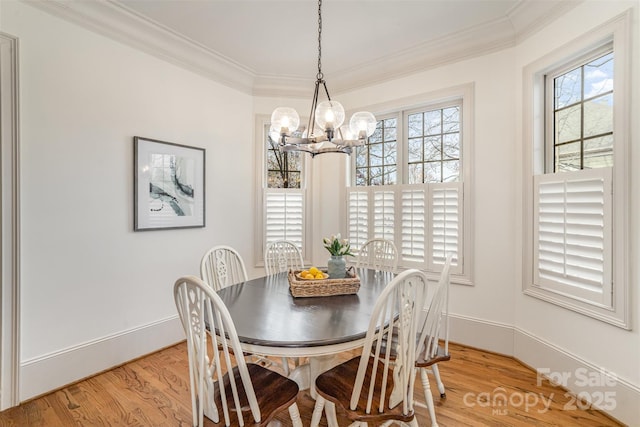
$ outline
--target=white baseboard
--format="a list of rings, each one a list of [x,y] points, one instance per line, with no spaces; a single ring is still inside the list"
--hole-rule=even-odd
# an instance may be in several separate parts
[[[70,348],[22,362],[20,369],[20,402],[28,400],[69,384],[91,376],[176,343],[185,339],[184,331],[177,315],[154,323],[89,342]]]
[[[510,356],[514,356],[514,329],[512,326],[480,319],[450,314],[450,341],[478,348],[483,349]]]
[[[559,347],[512,326],[458,315],[450,314],[450,341],[510,356],[539,371],[541,378],[545,376],[554,379],[558,379],[563,388],[558,387],[558,395],[564,395],[569,390],[572,395],[584,398],[600,410],[621,422],[633,427],[640,427],[640,387],[618,378],[614,374],[604,370]],[[587,407],[583,402],[570,398],[563,410],[575,410]]]
[[[640,387],[616,377],[615,373],[609,372],[584,360],[579,357],[534,336],[525,331],[515,329],[515,357],[527,365],[537,370],[540,374],[567,389],[575,396],[582,398],[591,403],[597,408],[629,426],[640,426]],[[586,406],[579,401],[571,400],[565,406],[564,410],[575,410]],[[558,386],[558,394],[565,394],[564,390]]]

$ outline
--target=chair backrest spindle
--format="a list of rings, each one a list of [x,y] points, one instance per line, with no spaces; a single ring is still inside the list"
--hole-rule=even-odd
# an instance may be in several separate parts
[[[244,262],[238,252],[229,246],[219,245],[208,250],[202,258],[200,268],[202,280],[210,285],[216,291],[228,286],[248,280],[248,276],[246,270]]]
[[[264,254],[264,261],[266,274],[270,275],[289,271],[289,269],[303,269],[304,263],[300,249],[293,242],[286,240],[279,240],[270,243],[266,246]]]

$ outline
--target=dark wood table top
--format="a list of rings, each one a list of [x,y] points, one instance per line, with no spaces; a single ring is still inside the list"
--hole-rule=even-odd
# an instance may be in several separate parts
[[[293,298],[289,290],[289,284],[286,272],[258,278],[225,288],[218,292],[228,309],[234,322],[241,343],[253,346],[289,349],[337,345],[363,339],[367,332],[372,310],[379,295],[384,288],[393,278],[394,274],[366,269],[357,269],[361,284],[357,294],[322,297]]]

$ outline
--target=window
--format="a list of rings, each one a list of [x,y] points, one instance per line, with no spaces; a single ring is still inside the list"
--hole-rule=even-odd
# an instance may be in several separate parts
[[[258,186],[261,190],[258,200],[256,223],[256,241],[254,254],[256,266],[261,266],[263,262],[263,249],[270,243],[277,240],[290,240],[299,247],[306,262],[308,251],[306,246],[308,223],[306,219],[307,205],[309,199],[305,179],[305,158],[301,152],[280,152],[276,141],[273,141],[269,135],[269,125],[267,117],[262,117],[257,120],[256,128],[259,132],[256,136],[261,149],[257,150],[257,164],[262,165],[258,174]]]
[[[273,141],[270,135],[267,134],[266,154],[267,174],[267,188],[301,188],[302,164],[302,152],[280,152],[277,141]]]
[[[399,250],[399,267],[404,268],[416,268],[435,273],[440,270],[445,261],[447,253],[454,252],[452,268],[453,280],[458,283],[471,284],[471,267],[464,265],[465,254],[469,256],[471,246],[470,227],[470,198],[465,199],[464,194],[468,189],[471,163],[462,161],[463,154],[470,150],[470,132],[472,117],[471,111],[473,86],[467,85],[435,94],[432,103],[422,101],[423,107],[397,110],[379,117],[376,129],[366,145],[357,148],[352,159],[352,180],[347,192],[347,209],[348,215],[347,234],[352,245],[356,250],[369,238],[383,238],[393,240]],[[416,105],[415,99],[406,101],[411,105]]]
[[[524,232],[524,293],[625,328],[629,328],[628,265],[628,244],[625,236],[629,231],[628,215],[629,145],[627,131],[629,104],[626,69],[630,56],[625,34],[628,30],[628,18],[623,17],[564,47],[525,68],[525,105],[533,106],[525,115],[525,143],[531,167],[525,167]]]
[[[550,142],[549,152],[553,154],[552,167],[546,167],[550,171],[560,172],[613,166],[613,76],[614,57],[611,44],[607,44],[603,50],[599,49],[592,54],[595,58],[582,59],[574,69],[572,62],[569,71],[562,70],[547,74],[547,91],[550,95],[546,101],[551,115],[549,123],[553,123],[552,138],[547,138]]]
[[[452,182],[458,181],[460,154],[460,107],[456,106],[408,114],[408,183]]]
[[[356,160],[356,168],[355,173],[356,185],[386,185],[395,184],[397,179],[397,118],[389,118],[377,122],[376,129],[369,139],[369,143],[363,146],[357,147],[355,154]]]

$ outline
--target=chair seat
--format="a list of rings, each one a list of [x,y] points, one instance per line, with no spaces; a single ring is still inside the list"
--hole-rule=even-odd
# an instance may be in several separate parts
[[[384,395],[379,391],[382,387],[382,373],[384,369],[383,363],[378,362],[374,396],[370,414],[365,413],[368,394],[368,390],[363,389],[356,410],[349,409],[350,402],[360,361],[360,355],[323,373],[316,380],[316,389],[319,395],[332,402],[345,411],[350,420],[370,423],[388,420],[399,420],[407,423],[415,417],[413,412],[403,416],[402,403],[391,409],[385,409],[384,413],[378,414],[381,394],[389,398],[393,388],[393,381],[388,381]],[[370,379],[374,362],[374,358],[370,358],[365,377]]]
[[[280,410],[285,409],[296,402],[299,387],[295,382],[273,371],[253,363],[247,363],[247,367],[256,395],[257,402],[261,413],[264,417],[260,423],[249,423],[244,425],[259,427],[266,426]],[[250,412],[248,400],[242,382],[238,368],[234,366],[233,373],[238,387],[239,401],[242,412]],[[223,383],[225,390],[227,404],[230,410],[234,424],[238,422],[235,413],[236,409],[228,373],[223,376]],[[220,388],[217,383],[215,389],[214,401],[217,407],[221,409],[222,405],[220,392]]]
[[[421,352],[416,359],[415,366],[420,368],[427,367],[437,363],[445,361],[450,361],[451,357],[449,353],[445,353],[445,351],[443,347],[439,345],[435,356],[429,359],[425,358],[425,352]]]

